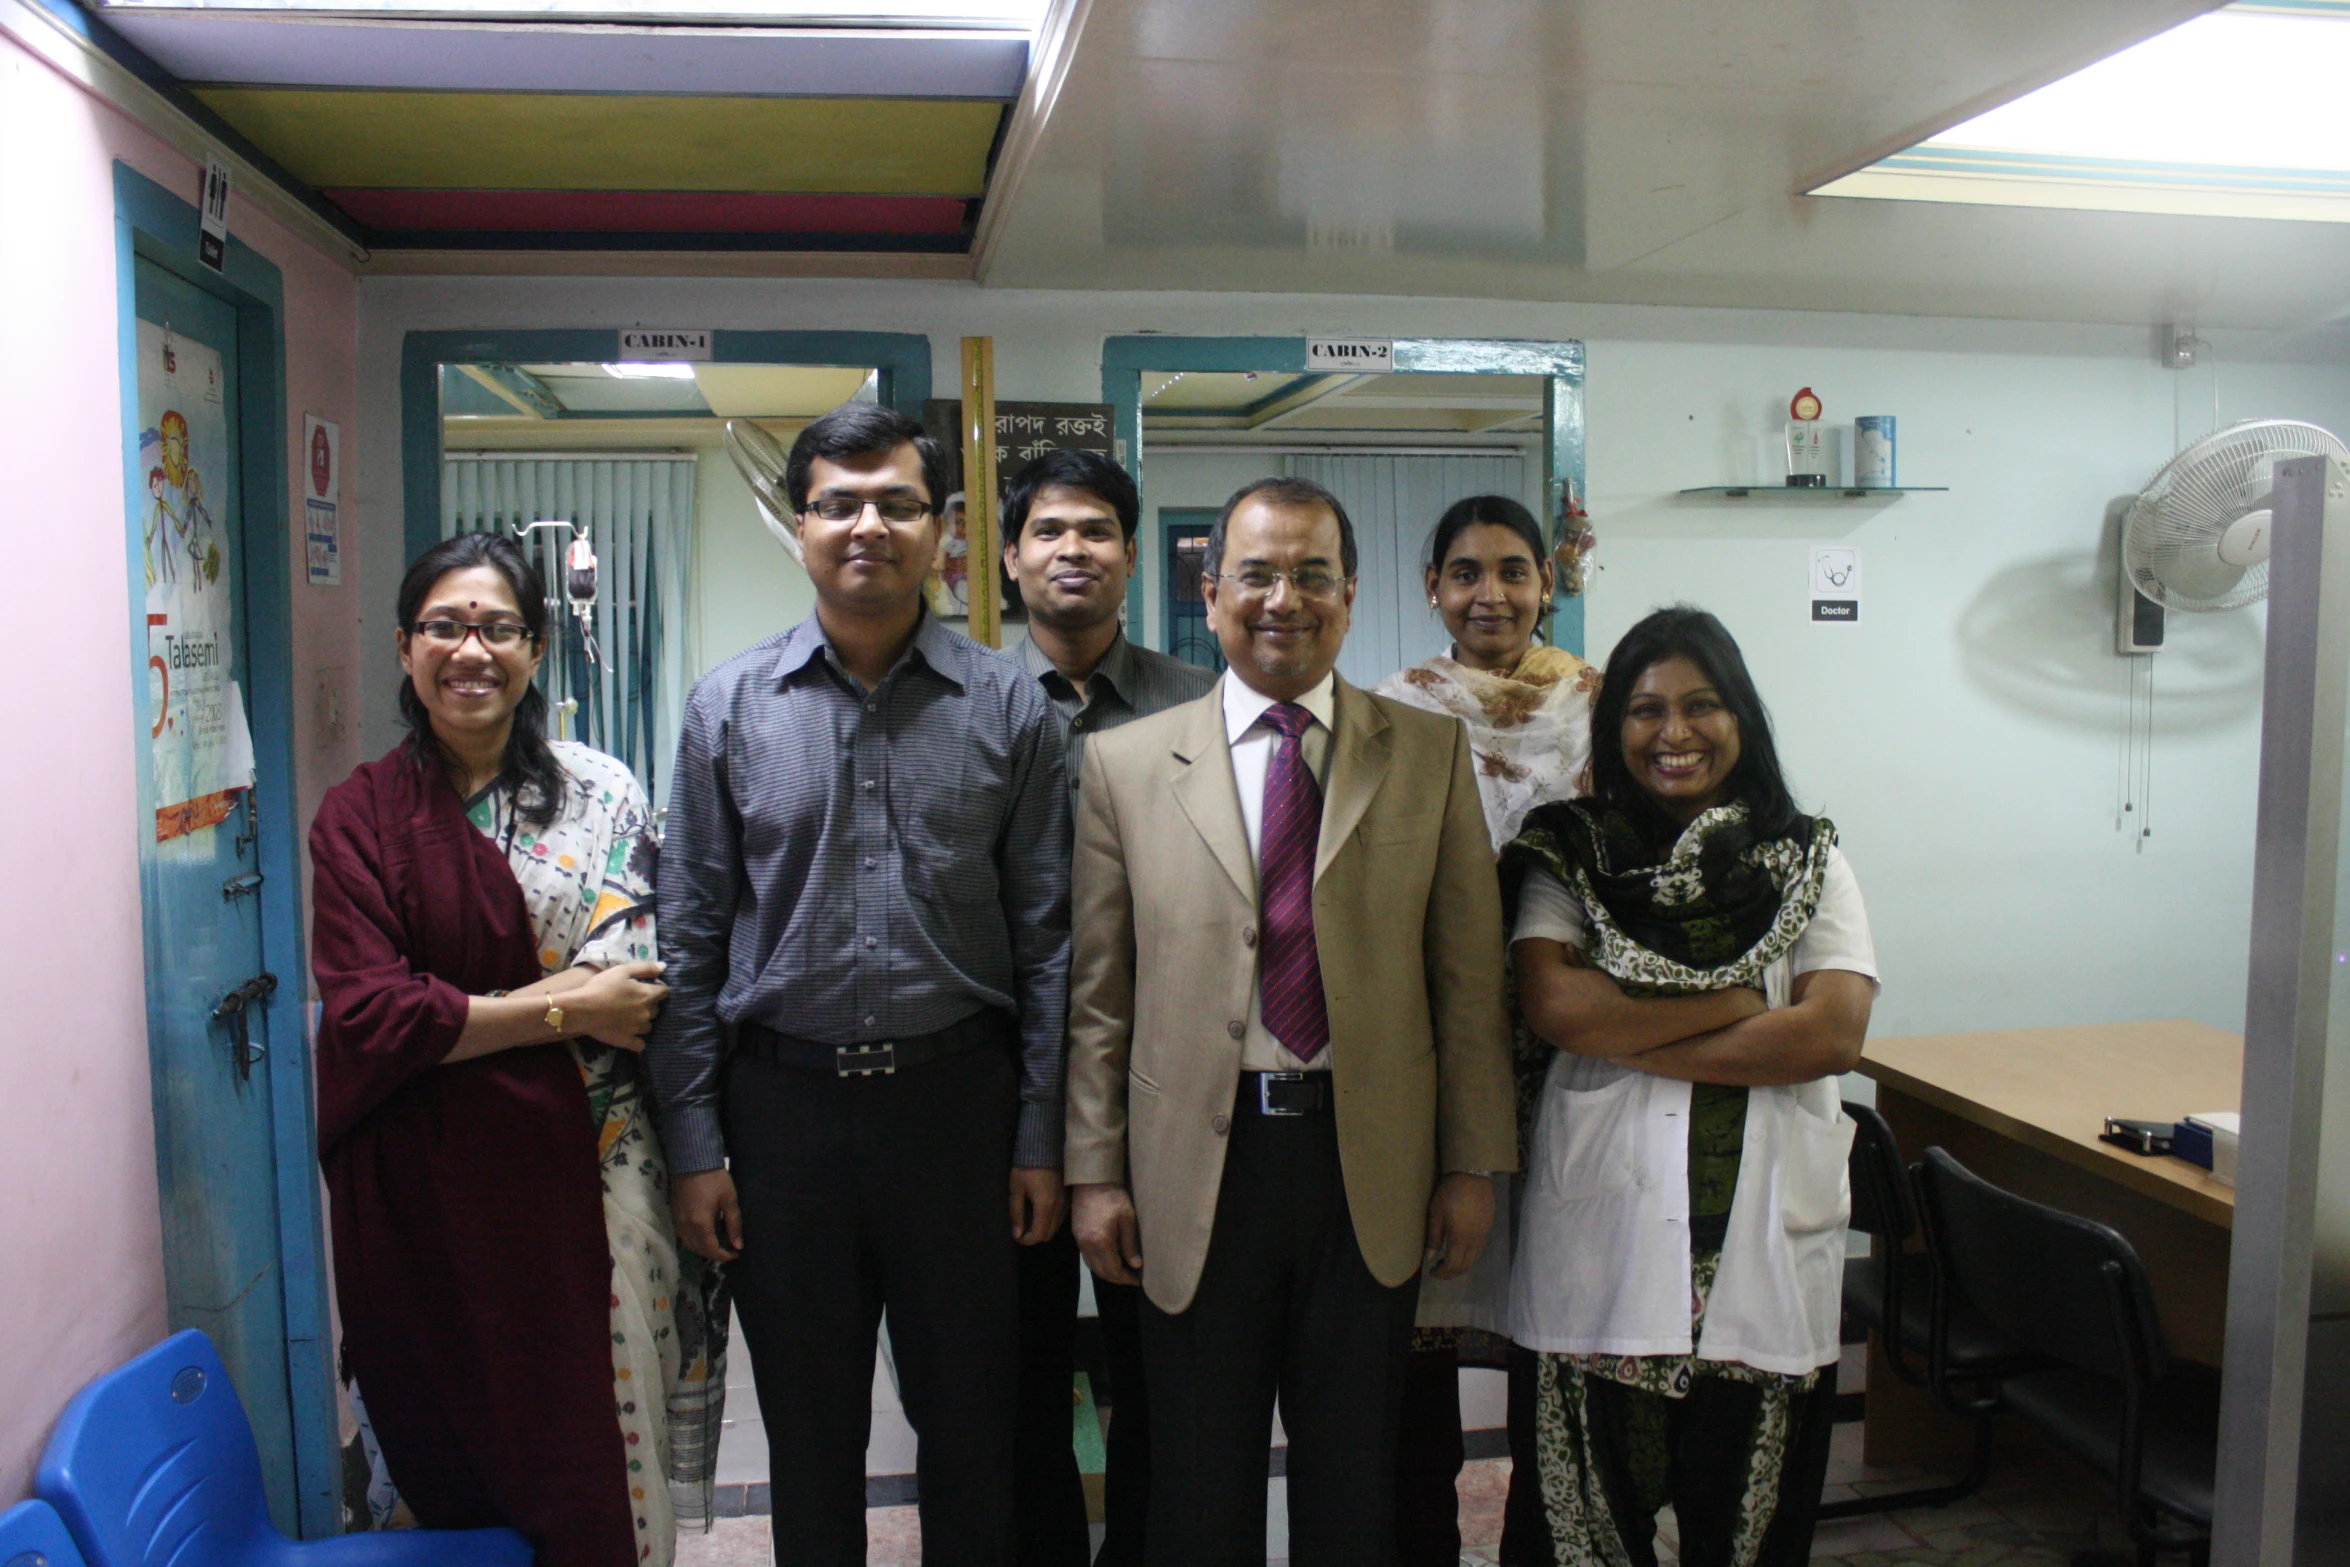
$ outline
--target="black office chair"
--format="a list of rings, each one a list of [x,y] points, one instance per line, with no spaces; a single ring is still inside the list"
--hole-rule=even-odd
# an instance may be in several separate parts
[[[2212,1369],[2168,1358],[2145,1269],[2128,1240],[2109,1227],[2028,1200],[1983,1182],[1939,1148],[1928,1148],[1919,1172],[1919,1193],[1955,1297],[1970,1304],[1996,1331],[2060,1364],[2000,1380],[2000,1394],[2008,1410],[2038,1427],[2053,1443],[2114,1481],[2120,1511],[2135,1544],[2140,1567],[2152,1567],[2158,1550],[2186,1551],[2195,1567],[2208,1567],[2221,1379]]]
[[[1907,1243],[1921,1231],[1920,1213],[1891,1128],[1872,1107],[1848,1101],[1842,1107],[1857,1127],[1849,1160],[1851,1229],[1877,1238],[1872,1254],[1845,1262],[1843,1310],[1877,1335],[1885,1363],[1909,1385],[1931,1388],[1942,1406],[1974,1423],[1975,1439],[1968,1469],[1950,1484],[1823,1504],[1818,1515],[1824,1519],[1945,1505],[1968,1497],[1981,1486],[1990,1465],[1998,1377],[2051,1364],[2007,1342],[1962,1303],[1947,1304],[1945,1330],[1937,1336],[1935,1274],[1931,1249],[1910,1251]]]

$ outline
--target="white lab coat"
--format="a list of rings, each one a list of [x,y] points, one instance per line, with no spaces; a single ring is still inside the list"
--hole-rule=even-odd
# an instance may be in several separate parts
[[[1561,1052],[1547,1075],[1524,1174],[1509,1303],[1510,1336],[1526,1348],[1552,1353],[1644,1356],[1690,1354],[1692,1309],[1687,1170],[1692,1085]],[[1697,1355],[1798,1376],[1838,1359],[1852,1121],[1843,1115],[1835,1081],[1750,1089],[1739,1177]],[[1771,1006],[1787,1005],[1793,974],[1834,967],[1876,978],[1873,950],[1855,880],[1834,850],[1819,909],[1796,949],[1769,970],[1764,985]],[[1554,876],[1530,871],[1515,934],[1581,944],[1580,911]]]

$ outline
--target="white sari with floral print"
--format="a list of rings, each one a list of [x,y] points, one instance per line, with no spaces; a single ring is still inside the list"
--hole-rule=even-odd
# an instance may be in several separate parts
[[[681,1264],[669,1212],[668,1174],[634,1057],[592,1040],[572,1041],[598,1125],[605,1217],[613,1264],[611,1305],[616,1412],[624,1440],[639,1564],[667,1567],[674,1559],[676,1523],[669,1486],[669,1402],[680,1386],[680,1355],[675,1311]],[[583,964],[599,968],[656,958],[653,876],[658,849],[649,806],[633,775],[616,759],[574,742],[551,744],[567,780],[554,820],[539,829],[515,816],[513,790],[497,785],[468,801],[468,817],[503,849],[521,886],[546,976]]]

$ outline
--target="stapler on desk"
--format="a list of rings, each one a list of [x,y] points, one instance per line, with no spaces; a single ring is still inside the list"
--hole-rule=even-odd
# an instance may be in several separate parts
[[[2115,1117],[2108,1116],[2100,1140],[2143,1156],[2169,1155],[2174,1151],[2175,1124],[2171,1122]]]

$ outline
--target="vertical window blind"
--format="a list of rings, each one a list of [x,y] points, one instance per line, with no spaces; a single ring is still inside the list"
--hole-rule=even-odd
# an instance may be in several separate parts
[[[691,454],[451,453],[443,461],[441,534],[526,528],[539,520],[575,524],[593,544],[598,563],[597,597],[586,621],[600,656],[592,661],[565,592],[565,556],[572,534],[561,527],[535,530],[526,542],[548,590],[550,635],[540,681],[558,714],[557,732],[618,757],[633,770],[657,806],[663,802],[686,692],[686,631],[695,519],[696,458]]]
[[[1422,568],[1424,552],[1439,516],[1455,501],[1484,492],[1523,498],[1527,466],[1519,453],[1467,451],[1459,455],[1297,454],[1289,458],[1288,472],[1330,488],[1346,507],[1357,532],[1359,586],[1350,631],[1337,667],[1348,680],[1368,688],[1401,668],[1443,651],[1450,641],[1435,611],[1428,607]]]

